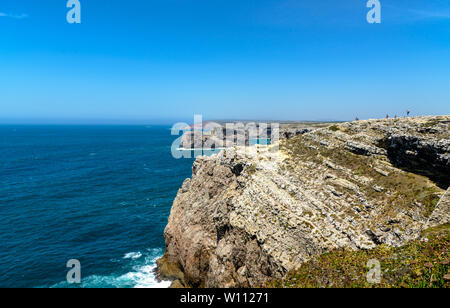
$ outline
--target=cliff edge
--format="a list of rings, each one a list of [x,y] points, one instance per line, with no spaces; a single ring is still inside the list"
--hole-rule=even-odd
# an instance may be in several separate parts
[[[166,248],[164,256],[158,262],[159,277],[174,280],[173,287],[258,287],[273,279],[280,279],[312,258],[339,248],[352,250],[371,249],[383,244],[396,248],[419,238],[423,229],[448,222],[450,193],[444,194],[450,183],[450,116],[357,121],[332,125],[282,140],[277,145],[228,148],[213,156],[197,158],[193,166],[192,178],[185,180],[174,202],[165,232]]]

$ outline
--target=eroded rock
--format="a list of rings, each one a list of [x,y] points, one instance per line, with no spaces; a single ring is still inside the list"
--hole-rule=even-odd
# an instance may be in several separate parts
[[[400,160],[410,157],[419,161],[425,156],[434,169],[448,166],[448,125],[450,116],[402,119],[358,121],[336,125],[331,129],[324,127],[280,141],[280,152],[273,151],[274,146],[232,147],[210,157],[200,157],[194,162],[192,179],[185,181],[174,202],[165,232],[166,248],[164,257],[158,262],[160,275],[175,280],[174,286],[209,287],[255,287],[263,285],[267,280],[281,277],[312,257],[334,249],[369,249],[381,244],[399,246],[419,237],[422,229],[426,226],[449,222],[448,198],[444,196],[433,210],[434,198],[441,198],[445,191],[424,176],[407,172],[395,163],[391,148],[394,144]],[[405,136],[409,134],[416,137],[404,139],[395,136]],[[409,193],[408,185],[416,188]]]

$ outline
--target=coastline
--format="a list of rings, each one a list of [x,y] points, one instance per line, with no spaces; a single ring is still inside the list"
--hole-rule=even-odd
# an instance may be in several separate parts
[[[282,162],[279,166],[269,152],[241,151],[233,146],[209,157],[198,157],[194,163],[192,177],[185,180],[173,204],[168,224],[165,229],[166,249],[163,257],[157,261],[159,277],[174,280],[173,287],[260,287],[274,279],[282,279],[285,275],[310,259],[334,249],[371,250],[381,245],[399,247],[419,238],[424,226],[433,227],[437,224],[428,224],[430,214],[437,215],[439,224],[448,223],[449,201],[441,202],[449,183],[448,174],[440,172],[449,169],[450,138],[448,134],[449,116],[356,121],[334,124],[301,134],[295,134],[281,141]],[[410,203],[422,205],[411,212]],[[390,202],[403,205],[397,209],[390,206]],[[415,163],[415,173],[410,172],[410,163]],[[441,203],[444,209],[434,209]],[[408,185],[416,188],[410,192]],[[415,153],[417,161],[410,154]]]

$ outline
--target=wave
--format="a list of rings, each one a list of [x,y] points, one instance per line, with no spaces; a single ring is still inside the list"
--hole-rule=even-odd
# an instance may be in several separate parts
[[[124,259],[137,259],[141,257],[142,257],[142,253],[140,252],[131,252],[126,254],[125,254],[123,258]]]
[[[131,270],[123,274],[99,275],[90,275],[81,279],[81,284],[78,285],[74,284],[71,285],[66,282],[60,282],[50,287],[53,288],[124,288],[168,288],[172,282],[168,281],[158,281],[155,275],[156,263],[157,259],[162,256],[162,249],[147,249],[144,253],[138,252],[131,252],[124,255],[123,259],[132,262],[126,266],[131,266]]]

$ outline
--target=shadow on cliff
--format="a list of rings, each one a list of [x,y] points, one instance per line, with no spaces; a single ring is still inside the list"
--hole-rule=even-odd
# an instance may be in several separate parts
[[[402,170],[427,177],[439,187],[445,190],[450,186],[450,168],[449,159],[447,153],[435,145],[426,143],[422,143],[418,140],[410,137],[398,136],[383,139],[379,145],[387,150],[387,156],[393,166]]]

